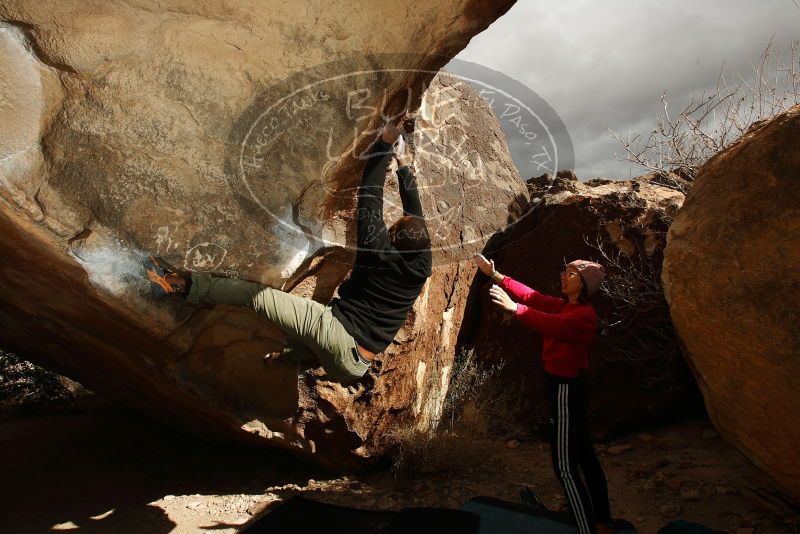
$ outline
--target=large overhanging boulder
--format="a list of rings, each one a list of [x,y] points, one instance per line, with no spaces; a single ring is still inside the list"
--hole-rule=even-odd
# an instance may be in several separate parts
[[[800,499],[800,349],[800,183],[800,106],[757,124],[731,146],[716,155],[703,166],[669,232],[662,276],[673,319],[703,394],[710,417],[721,434],[796,499]]]
[[[660,275],[667,228],[685,197],[652,174],[626,181],[596,180],[581,183],[569,170],[552,177],[547,175],[529,180],[531,205],[521,219],[490,241],[484,253],[495,261],[496,269],[546,294],[560,295],[559,274],[567,262],[580,258],[596,260],[607,266],[606,289],[592,299],[601,321],[600,336],[592,348],[588,373],[592,430],[603,433],[678,420],[702,412],[702,401],[679,348],[660,283]],[[536,425],[549,420],[541,356],[542,340],[540,334],[508,316],[491,303],[488,292],[491,281],[481,274],[473,282],[458,346],[475,351],[478,360],[504,365],[503,375],[521,386],[521,403],[531,406],[524,414]]]
[[[332,5],[319,13],[311,2],[166,2],[74,3],[7,1],[0,2],[0,113],[6,126],[0,134],[0,346],[75,378],[100,392],[133,405],[168,423],[205,436],[283,446],[329,464],[349,465],[381,453],[380,435],[393,424],[430,425],[438,415],[473,267],[460,263],[517,214],[513,200],[525,192],[491,111],[464,82],[435,73],[514,2],[478,0],[422,5],[410,2]],[[281,346],[282,334],[251,311],[224,306],[193,307],[177,299],[151,300],[139,263],[146,253],[157,253],[180,267],[262,282],[326,303],[349,272],[353,260],[355,190],[363,164],[356,156],[374,135],[381,109],[391,114],[410,108],[424,207],[434,234],[434,272],[396,340],[362,381],[350,388],[326,381],[320,369],[263,369],[261,355]],[[398,216],[396,184],[390,176],[387,187],[387,223]]]

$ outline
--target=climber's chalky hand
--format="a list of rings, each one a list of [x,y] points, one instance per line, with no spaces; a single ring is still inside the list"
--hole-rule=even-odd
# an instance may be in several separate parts
[[[383,128],[382,139],[387,143],[392,145],[397,141],[401,134],[400,129],[394,124],[388,121]]]

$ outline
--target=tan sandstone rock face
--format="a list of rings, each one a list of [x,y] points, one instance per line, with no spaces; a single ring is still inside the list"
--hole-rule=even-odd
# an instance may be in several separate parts
[[[518,213],[508,207],[525,192],[491,111],[463,82],[435,74],[455,54],[514,3],[479,0],[424,5],[408,2],[362,6],[316,2],[89,2],[73,3],[0,0],[0,116],[7,127],[0,134],[0,321],[2,346],[75,378],[102,393],[124,400],[171,424],[205,436],[260,441],[302,452],[328,464],[345,464],[381,452],[376,437],[394,423],[432,425],[448,381],[430,377],[451,363],[472,268],[460,262]],[[224,306],[195,308],[177,300],[152,301],[139,264],[144,254],[157,253],[178,267],[253,280],[327,302],[350,270],[353,258],[355,189],[363,166],[357,155],[374,137],[381,109],[391,116],[411,108],[419,179],[424,188],[423,204],[434,234],[434,273],[396,340],[364,380],[351,389],[325,381],[319,369],[305,369],[298,380],[295,368],[263,370],[261,355],[280,346],[282,335],[254,313]],[[390,224],[399,211],[396,179],[387,179],[386,219]]]
[[[496,270],[548,295],[561,295],[559,274],[567,262],[580,258],[604,263],[611,294],[601,293],[592,299],[600,321],[600,333],[592,348],[587,376],[590,418],[593,432],[605,432],[672,421],[702,412],[702,401],[679,348],[659,280],[667,227],[683,201],[684,194],[664,186],[651,174],[627,181],[596,180],[580,183],[572,172],[562,172],[555,179],[545,176],[529,180],[532,207],[520,220],[490,241],[484,254],[495,261]],[[473,282],[458,346],[473,350],[481,361],[504,364],[503,375],[513,384],[523,384],[519,403],[529,406],[524,414],[536,425],[546,424],[549,417],[541,356],[542,336],[492,305],[488,292],[491,283],[487,276],[478,275]]]
[[[800,427],[798,423],[800,407],[800,209],[800,106],[754,126],[733,145],[710,159],[702,168],[669,232],[663,278],[672,316],[704,397],[708,413],[725,439],[736,446],[797,500],[800,496]]]

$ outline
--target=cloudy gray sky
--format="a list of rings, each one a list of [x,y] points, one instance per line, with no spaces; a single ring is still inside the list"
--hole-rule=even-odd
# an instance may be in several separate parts
[[[641,169],[615,159],[623,157],[621,147],[607,132],[607,127],[622,133],[646,134],[656,125],[655,116],[661,110],[660,95],[665,90],[672,109],[678,110],[692,95],[700,96],[705,86],[714,86],[721,67],[729,80],[738,72],[749,73],[774,33],[774,46],[788,50],[792,40],[800,40],[800,11],[791,0],[707,0],[703,2],[684,0],[614,0],[607,2],[592,0],[571,0],[563,3],[550,0],[519,0],[509,12],[472,40],[457,58],[479,64],[501,72],[523,83],[550,104],[565,123],[574,145],[576,170],[581,180],[603,175],[612,178],[628,178],[642,173]]]

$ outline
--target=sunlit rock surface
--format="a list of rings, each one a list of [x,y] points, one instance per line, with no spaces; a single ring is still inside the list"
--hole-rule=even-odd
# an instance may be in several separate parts
[[[309,2],[72,2],[0,1],[0,113],[6,126],[0,134],[0,322],[0,342],[6,348],[77,379],[97,391],[135,405],[169,424],[209,437],[258,441],[289,448],[330,464],[343,465],[381,452],[375,436],[393,423],[432,424],[447,382],[429,376],[450,366],[471,268],[458,262],[517,214],[509,207],[524,190],[490,110],[464,84],[432,79],[445,63],[514,3],[481,0],[424,5],[408,2],[362,6]],[[180,267],[266,283],[326,302],[349,271],[355,238],[352,211],[362,165],[356,156],[375,135],[381,109],[390,115],[413,109],[419,181],[426,186],[423,202],[435,234],[435,271],[396,342],[383,354],[373,373],[352,389],[325,381],[319,369],[263,369],[260,356],[280,346],[282,335],[252,312],[222,306],[194,308],[176,300],[152,301],[139,265],[144,254],[157,253]],[[387,185],[387,221],[396,215],[396,183]],[[387,20],[404,31],[376,31]],[[455,101],[437,98],[448,91],[457,95]],[[465,137],[469,151],[457,152]]]

